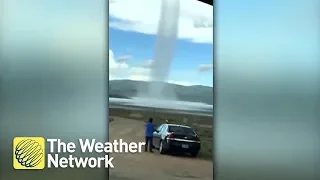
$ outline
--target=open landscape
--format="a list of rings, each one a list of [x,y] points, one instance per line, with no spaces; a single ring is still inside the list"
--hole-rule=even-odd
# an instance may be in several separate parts
[[[138,109],[113,108],[109,108],[109,137],[110,141],[117,139],[122,139],[127,142],[138,142],[144,141],[144,124],[148,119],[150,117],[154,118],[154,122],[158,125],[165,122],[165,119],[168,119],[170,123],[182,124],[192,126],[197,132],[201,139],[202,148],[198,158],[193,158],[188,156],[162,155],[156,151],[153,153],[145,152],[137,154],[111,154],[115,157],[114,162],[115,168],[110,170],[110,179],[114,180],[121,179],[145,179],[147,178],[157,180],[170,179],[175,180],[192,178],[193,179],[212,179],[213,173],[212,150],[213,137],[212,128],[212,117],[178,113],[166,112],[162,110]]]
[[[109,140],[120,139],[130,142],[145,142],[145,124],[149,118],[153,118],[153,122],[158,126],[164,123],[177,124],[190,126],[196,131],[201,141],[201,148],[197,158],[184,155],[161,154],[157,150],[153,153],[147,152],[137,153],[115,154],[114,165],[118,168],[110,169],[110,180],[126,179],[181,180],[190,179],[211,180],[213,176],[213,163],[212,159],[213,139],[213,82],[212,45],[206,41],[206,46],[198,46],[198,41],[190,37],[184,37],[182,42],[179,27],[186,27],[179,24],[181,13],[188,13],[188,9],[196,7],[209,10],[208,16],[212,14],[212,7],[203,6],[195,1],[189,6],[181,7],[184,3],[174,0],[157,1],[162,5],[154,9],[156,13],[149,17],[149,12],[146,24],[137,24],[136,28],[145,30],[147,26],[151,25],[153,30],[126,34],[122,31],[118,33],[111,27],[109,58],[109,87],[108,91],[109,97]],[[178,131],[175,135],[184,134],[184,139],[171,137],[167,142],[181,144],[180,148],[187,148],[183,151],[194,151],[184,142],[195,143],[188,139],[186,132],[179,134]],[[164,131],[156,132],[156,136],[162,136],[160,145],[164,139]],[[111,2],[110,9],[116,8]],[[133,51],[125,51],[129,46]],[[193,148],[197,150],[198,143]],[[196,29],[192,28],[187,34]],[[201,37],[204,33],[200,31]],[[186,38],[191,41],[187,43]],[[133,12],[130,16],[135,16]],[[205,50],[199,49],[204,47]]]
[[[161,155],[157,150],[153,153],[145,152],[134,154],[111,154],[115,157],[114,164],[116,168],[110,169],[109,176],[111,180],[119,180],[124,179],[128,180],[141,179],[151,179],[158,180],[169,179],[173,180],[198,179],[208,180],[213,178],[213,163],[212,159],[213,139],[213,105],[213,91],[212,87],[202,86],[183,86],[169,83],[165,83],[165,89],[162,93],[162,99],[143,97],[149,93],[144,91],[149,89],[150,84],[142,81],[122,80],[109,81],[109,140],[122,139],[127,142],[144,142],[144,124],[149,118],[153,118],[155,124],[158,126],[168,121],[173,124],[178,124],[190,126],[196,131],[201,140],[201,149],[199,155],[195,158],[185,155]],[[142,100],[136,97],[142,94]]]
[[[208,159],[212,160],[213,136],[213,124],[212,126],[213,121],[212,116],[204,116],[192,114],[177,113],[164,111],[159,109],[139,109],[141,110],[136,109],[116,108],[109,108],[109,117],[110,115],[109,123],[119,118],[124,118],[128,120],[135,122],[141,121],[143,123],[147,121],[151,116],[154,120],[154,124],[159,125],[165,123],[166,118],[169,122],[169,123],[185,125],[193,127],[200,137],[201,141],[202,148],[199,155],[199,158]],[[141,135],[145,134],[144,133],[143,124],[141,124]]]

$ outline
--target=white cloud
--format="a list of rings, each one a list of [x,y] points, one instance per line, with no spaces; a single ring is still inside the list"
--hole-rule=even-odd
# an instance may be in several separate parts
[[[205,72],[213,69],[213,64],[200,64],[198,67],[198,72]]]
[[[146,60],[142,66],[145,68],[151,68],[154,62],[154,60],[147,60],[147,62]]]
[[[149,72],[150,74],[150,69],[142,67],[135,67],[129,66],[126,62],[122,62],[116,61],[113,51],[109,49],[109,80],[120,79],[128,79],[133,80],[146,81],[150,80],[150,79]]]
[[[131,57],[129,56],[121,56],[117,58],[117,61],[120,63],[125,63],[129,61]]]
[[[147,34],[156,34],[158,20],[160,14],[161,0],[113,0],[109,5],[109,14],[111,18],[109,23],[111,28],[114,28],[127,31],[132,31]],[[201,21],[205,20],[209,22],[213,22],[213,7],[200,2],[195,0],[183,0],[180,4],[180,10],[179,27],[178,38],[182,39],[186,39],[196,43],[213,43],[213,27],[205,28],[199,28],[195,27],[195,23],[200,19]]]

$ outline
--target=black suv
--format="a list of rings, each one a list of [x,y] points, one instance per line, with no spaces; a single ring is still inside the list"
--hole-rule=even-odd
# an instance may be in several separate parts
[[[191,156],[196,157],[200,151],[201,145],[200,139],[196,133],[191,127],[182,125],[174,124],[161,124],[154,133],[153,140],[153,144],[154,148],[159,149],[160,153],[163,154],[170,152],[172,152],[189,153]]]

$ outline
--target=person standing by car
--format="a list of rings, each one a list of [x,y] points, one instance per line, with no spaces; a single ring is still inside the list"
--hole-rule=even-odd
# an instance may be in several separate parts
[[[151,118],[150,117],[148,121],[145,125],[145,152],[147,152],[149,147],[149,152],[153,152],[153,134],[155,130],[155,125],[153,123],[153,119]]]

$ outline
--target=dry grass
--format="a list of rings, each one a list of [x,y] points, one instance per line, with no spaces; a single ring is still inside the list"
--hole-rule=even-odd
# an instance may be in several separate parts
[[[213,138],[213,116],[203,116],[199,115],[187,114],[168,112],[162,110],[148,109],[136,110],[120,108],[109,108],[109,115],[112,119],[112,117],[121,117],[143,121],[147,121],[151,116],[154,120],[154,123],[158,125],[165,123],[165,120],[168,119],[170,123],[186,125],[194,128],[200,137],[202,144],[201,142],[202,147],[200,152],[199,157],[203,158],[208,159],[212,158]]]

